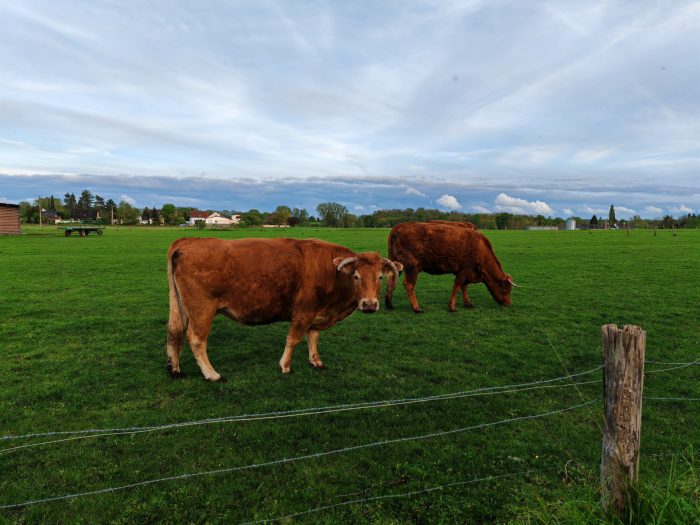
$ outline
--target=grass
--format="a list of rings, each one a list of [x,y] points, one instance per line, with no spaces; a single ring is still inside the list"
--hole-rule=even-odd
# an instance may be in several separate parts
[[[177,229],[108,228],[103,237],[63,237],[60,230],[25,228],[26,235],[0,239],[0,436],[46,431],[150,425],[252,413],[431,395],[552,378],[595,368],[601,363],[600,325],[608,323],[638,324],[647,331],[647,360],[682,362],[698,360],[700,344],[700,231],[631,232],[487,232],[504,267],[522,287],[513,291],[513,307],[499,308],[482,284],[470,287],[474,310],[446,311],[452,276],[420,276],[416,293],[426,314],[413,315],[402,287],[396,290],[394,311],[367,316],[357,313],[321,335],[319,349],[328,371],[307,369],[305,343],[300,344],[292,364],[294,373],[283,377],[277,364],[284,345],[287,323],[247,328],[217,317],[209,339],[209,360],[229,381],[223,385],[204,382],[188,348],[183,353],[184,380],[172,381],[165,372],[165,342],[168,302],[165,256],[170,242],[183,235],[230,237],[286,235],[323,238],[359,250],[386,251],[387,230],[262,230],[185,232]],[[25,523],[96,522],[238,523],[283,516],[350,500],[397,494],[488,477],[495,478],[405,497],[337,507],[297,518],[312,523],[601,522],[596,493],[602,418],[600,383],[294,418],[196,426],[165,431],[71,441],[0,453],[0,505],[119,486],[162,477],[248,465],[398,438],[434,433],[549,412],[594,400],[593,405],[559,414],[249,470],[164,482],[115,492],[0,511],[0,520]],[[698,491],[680,489],[698,478],[673,456],[652,456],[698,449],[700,438],[698,402],[648,400],[644,407],[640,503],[653,517],[663,502],[679,501],[681,521],[698,510]],[[646,396],[700,398],[697,366],[646,375]],[[0,450],[52,438],[0,441]],[[578,380],[600,379],[599,372]],[[648,372],[666,366],[647,364]]]

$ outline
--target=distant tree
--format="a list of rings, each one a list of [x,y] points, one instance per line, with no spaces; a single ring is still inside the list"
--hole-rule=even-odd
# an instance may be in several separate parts
[[[267,216],[266,221],[269,224],[282,225],[286,224],[291,215],[291,208],[282,205],[277,207],[275,211]]]
[[[307,210],[305,209],[293,208],[290,220],[294,218],[294,225],[305,226],[309,226],[309,216]]]
[[[356,226],[357,224],[358,219],[356,215],[349,213],[347,213],[343,216],[342,221],[342,226],[345,228],[351,228]]]
[[[133,225],[138,223],[138,218],[139,214],[138,210],[125,201],[121,201],[116,211],[115,212],[115,216],[121,224]]]
[[[105,202],[104,198],[98,195],[95,195],[94,202],[94,207],[102,211],[105,209]]]
[[[599,223],[599,221],[596,215],[594,214],[591,218],[589,222],[589,225],[592,227],[597,227]]]
[[[256,209],[252,209],[247,212],[241,214],[241,220],[245,226],[258,226],[263,224],[264,218],[262,214]]]
[[[339,227],[343,225],[345,216],[348,214],[347,208],[339,203],[330,202],[328,203],[323,203],[318,205],[316,209],[325,225],[331,227]]]
[[[495,220],[497,229],[501,230],[505,230],[507,228],[512,216],[508,213],[504,212],[496,215]]]
[[[78,204],[74,193],[66,193],[64,196],[64,205],[67,210],[70,217],[75,217],[76,209],[78,208]]]
[[[672,216],[671,215],[667,215],[663,217],[662,222],[662,226],[665,228],[671,228],[675,225],[674,220]]]
[[[86,189],[81,192],[81,195],[78,201],[78,207],[82,210],[88,210],[93,207],[93,194],[88,190]]]
[[[204,220],[196,220],[194,223],[195,228],[200,231],[206,229],[206,221]]]
[[[151,212],[149,208],[145,206],[141,214],[142,219],[147,221],[148,220],[151,218]]]
[[[178,211],[174,204],[167,203],[162,206],[161,211],[161,216],[166,224],[169,225],[178,224]]]
[[[160,218],[160,213],[158,209],[154,207],[150,211],[152,222],[153,225],[157,225],[160,224],[161,216]]]
[[[609,211],[609,216],[608,220],[611,227],[615,226],[616,222],[616,220],[614,206],[611,204]]]

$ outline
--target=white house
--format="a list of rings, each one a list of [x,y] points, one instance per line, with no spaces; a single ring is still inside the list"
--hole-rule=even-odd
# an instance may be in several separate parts
[[[204,221],[207,225],[230,226],[239,224],[240,220],[240,215],[237,214],[233,215],[229,218],[223,216],[217,212],[211,213],[205,211],[193,210],[192,209],[188,223],[191,227],[198,221]]]

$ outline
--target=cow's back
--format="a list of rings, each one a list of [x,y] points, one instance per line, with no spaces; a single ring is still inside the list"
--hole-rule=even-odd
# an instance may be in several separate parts
[[[299,295],[308,294],[308,288],[331,288],[330,279],[334,279],[335,271],[332,262],[335,253],[343,254],[349,252],[346,248],[316,240],[278,239],[254,239],[226,240],[206,238],[186,238],[174,242],[169,253],[172,258],[175,278],[186,309],[208,306],[244,324],[265,324],[277,321],[291,320],[294,307],[315,307]]]
[[[390,257],[395,258],[405,266],[412,267],[417,271],[422,271],[432,274],[456,273],[468,266],[472,266],[478,258],[481,251],[484,237],[478,230],[441,221],[424,223],[412,222],[399,224],[392,229],[389,238]]]

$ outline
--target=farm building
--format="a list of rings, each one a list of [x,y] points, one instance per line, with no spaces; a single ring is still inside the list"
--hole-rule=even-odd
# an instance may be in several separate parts
[[[0,234],[20,234],[20,222],[19,205],[14,204],[0,203]]]
[[[203,221],[208,225],[222,225],[229,226],[238,224],[240,221],[240,215],[233,215],[229,218],[223,216],[217,212],[211,213],[204,211],[192,210],[190,214],[189,225],[192,226],[198,221]]]
[[[566,230],[576,230],[576,220],[572,218],[566,220],[565,227]]]

